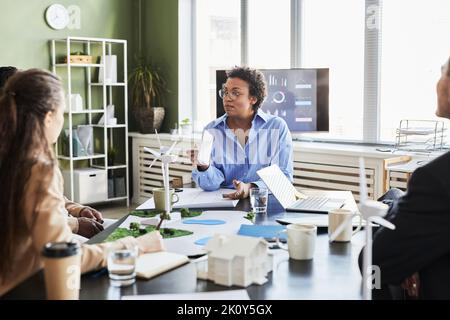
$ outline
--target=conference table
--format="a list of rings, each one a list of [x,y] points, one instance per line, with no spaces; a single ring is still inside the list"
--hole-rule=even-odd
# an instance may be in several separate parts
[[[358,257],[364,243],[364,232],[359,232],[353,237],[351,242],[345,243],[329,243],[327,228],[318,228],[314,258],[308,261],[291,260],[285,250],[279,249],[275,250],[273,271],[268,274],[268,281],[262,285],[250,285],[246,289],[250,299],[263,300],[282,299],[294,300],[319,299],[347,299],[354,300],[363,298],[361,287],[362,279],[358,265]],[[83,275],[81,279],[80,299],[120,299],[124,296],[129,296],[174,293],[189,293],[243,289],[239,287],[226,287],[217,285],[210,281],[196,279],[196,264],[191,262],[149,280],[137,279],[135,284],[127,287],[118,288],[110,285],[108,275],[105,269]],[[2,299],[45,299],[45,288],[43,272],[41,270],[4,295]],[[276,219],[305,216],[306,214],[285,211],[276,199],[270,194],[268,205],[268,211],[266,215],[257,215],[255,224],[278,224]],[[127,215],[88,241],[90,244],[102,242],[116,228],[127,218]],[[333,196],[347,197],[345,207],[355,210],[356,204],[350,192],[330,191],[317,191],[317,193]],[[251,207],[248,198],[240,201],[234,210],[250,211]]]

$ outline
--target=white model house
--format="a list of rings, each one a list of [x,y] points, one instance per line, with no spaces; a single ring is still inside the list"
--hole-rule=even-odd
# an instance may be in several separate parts
[[[272,258],[268,253],[268,244],[263,238],[258,238],[234,235],[215,235],[204,247],[208,254],[207,271],[199,272],[198,275],[199,278],[213,281],[217,284],[228,286],[236,285],[237,286],[246,287],[252,284],[264,284],[267,280],[266,276],[268,272],[272,271]]]

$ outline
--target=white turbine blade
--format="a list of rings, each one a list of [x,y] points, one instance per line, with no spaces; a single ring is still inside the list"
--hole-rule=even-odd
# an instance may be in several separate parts
[[[373,222],[387,228],[393,230],[395,230],[395,225],[383,218],[379,216],[373,216],[371,219]]]
[[[150,169],[158,159],[159,158],[154,158],[154,159],[149,166]]]
[[[149,148],[145,147],[143,147],[144,151],[146,151],[152,154],[156,157],[160,158],[161,156],[161,154]]]
[[[163,187],[167,186],[166,185],[165,169],[165,165],[162,161],[161,169],[162,171],[163,183]]]
[[[156,129],[155,128],[155,132],[159,145],[160,149],[162,146],[159,135]]]
[[[354,215],[353,215],[346,217],[346,218],[336,229],[330,236],[329,241],[330,243],[334,241],[344,230],[348,225],[352,223],[352,218],[353,220]]]
[[[365,167],[364,158],[360,157],[359,160],[359,168],[360,196],[360,203],[364,203],[366,201],[367,197],[367,185],[365,171]]]
[[[177,141],[175,141],[170,147],[166,153],[165,154],[169,155],[170,154],[177,143]]]

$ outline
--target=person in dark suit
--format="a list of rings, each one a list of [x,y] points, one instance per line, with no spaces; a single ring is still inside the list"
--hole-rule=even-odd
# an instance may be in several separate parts
[[[414,171],[409,181],[406,194],[393,202],[386,218],[396,226],[395,230],[381,228],[375,232],[373,240],[373,265],[380,267],[380,276],[381,290],[373,290],[373,298],[390,298],[389,294],[395,286],[401,286],[406,292],[408,297],[427,299],[450,299],[450,151]],[[442,75],[437,84],[438,107],[435,115],[450,119],[450,78],[449,61],[442,69]],[[361,252],[360,262],[363,260]]]

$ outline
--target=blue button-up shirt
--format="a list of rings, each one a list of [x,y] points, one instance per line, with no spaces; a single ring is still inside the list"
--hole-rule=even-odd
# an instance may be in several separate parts
[[[214,136],[214,140],[209,169],[203,171],[193,170],[192,175],[193,179],[200,188],[207,191],[212,191],[221,188],[233,188],[233,178],[246,183],[252,183],[260,187],[265,187],[265,185],[260,179],[256,172],[261,169],[276,163],[285,175],[292,181],[293,179],[293,156],[292,137],[285,121],[278,117],[264,113],[260,108],[253,119],[247,142],[244,147],[239,142],[233,130],[229,128],[226,122],[227,116],[226,114],[208,124],[204,129]]]

